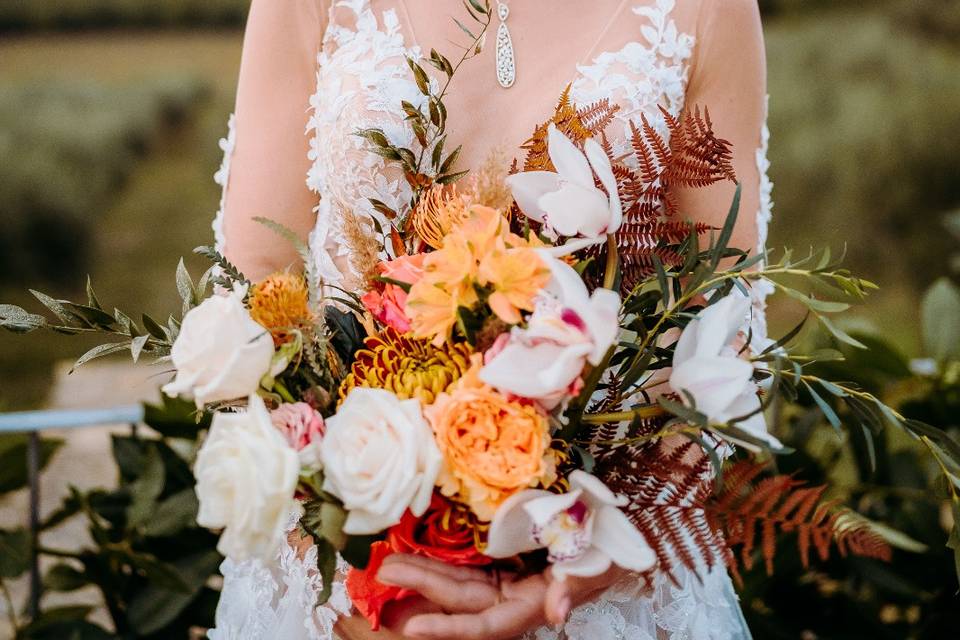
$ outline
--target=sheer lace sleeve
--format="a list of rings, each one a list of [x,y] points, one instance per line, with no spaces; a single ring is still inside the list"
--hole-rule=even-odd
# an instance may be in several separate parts
[[[315,87],[317,57],[327,19],[329,0],[253,0],[245,33],[235,111],[230,124],[230,134],[222,143],[226,157],[217,178],[224,190],[220,213],[215,224],[218,246],[252,280],[297,263],[295,250],[252,219],[258,216],[270,218],[294,230],[305,238],[313,227],[317,197],[306,185],[309,145],[305,130],[309,118],[307,108]]]
[[[768,137],[766,126],[766,59],[759,10],[757,0],[702,0],[697,23],[697,36],[686,102],[689,107],[708,106],[717,134],[733,143],[735,169],[742,186],[741,207],[731,246],[760,250],[765,249],[767,224],[770,217],[772,186],[767,176],[766,148]],[[705,189],[695,189],[678,193],[682,209],[695,219],[720,227],[736,187],[728,182]],[[755,307],[753,328],[755,337],[765,337],[764,302],[769,291],[765,283],[760,283],[753,292]]]

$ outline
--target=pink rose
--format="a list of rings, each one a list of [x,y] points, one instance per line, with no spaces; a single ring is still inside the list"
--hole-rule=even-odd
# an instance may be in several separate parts
[[[365,307],[377,320],[401,333],[408,333],[412,327],[404,310],[407,298],[407,294],[403,287],[390,283],[384,283],[382,289],[371,290],[362,297],[361,301]],[[415,284],[423,276],[423,264],[426,254],[415,254],[408,256],[403,256],[392,261],[380,263],[377,268],[382,277],[409,285]]]
[[[410,331],[411,327],[410,321],[404,311],[407,294],[401,287],[391,284],[386,284],[382,292],[374,290],[367,293],[361,297],[361,301],[365,308],[380,322],[394,329],[400,333],[406,333]]]
[[[325,424],[322,416],[308,404],[301,402],[291,404],[282,404],[277,408],[271,411],[271,421],[275,428],[279,430],[289,445],[299,453],[302,465],[310,467],[317,466],[319,459],[319,447],[325,432]]]

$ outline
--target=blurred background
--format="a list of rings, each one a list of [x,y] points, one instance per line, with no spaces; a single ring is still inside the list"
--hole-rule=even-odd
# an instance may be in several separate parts
[[[138,309],[163,317],[179,305],[172,274],[181,255],[196,276],[206,265],[190,251],[211,238],[210,225],[220,194],[212,178],[223,156],[218,144],[232,108],[248,0],[0,0],[0,301],[39,310],[25,289],[39,289],[57,297],[80,298],[89,272],[104,308]],[[845,374],[945,428],[957,425],[956,371],[943,364],[956,356],[949,333],[945,353],[943,333],[960,322],[960,295],[955,287],[960,241],[960,4],[954,0],[760,0],[765,19],[770,81],[771,174],[776,204],[770,246],[846,248],[848,268],[882,286],[880,292],[849,316],[847,328],[871,339],[878,355],[868,361],[853,359]],[[812,572],[784,561],[774,578],[748,578],[744,602],[758,638],[958,637],[953,560],[945,546],[950,515],[928,480],[935,470],[905,442],[881,439],[871,469],[859,467],[857,442],[831,442],[801,416],[789,416],[787,428],[802,451],[793,463],[814,481],[828,479],[838,484],[837,496],[901,528],[915,546],[886,567],[839,559]],[[155,382],[126,368],[99,367],[82,377],[66,378],[58,359],[85,351],[82,339],[37,334],[23,337],[0,333],[0,410],[111,403],[111,389],[137,375],[137,394],[152,398]],[[91,463],[67,469],[109,484],[118,476],[109,461]],[[13,492],[0,503],[0,525],[9,525],[23,501]],[[49,483],[54,499],[76,477]],[[828,478],[820,471],[839,459],[848,461]],[[774,324],[785,328],[789,318],[774,315]],[[789,316],[789,305],[773,305]]]

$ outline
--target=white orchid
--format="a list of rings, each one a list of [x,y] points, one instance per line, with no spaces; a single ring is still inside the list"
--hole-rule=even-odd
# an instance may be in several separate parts
[[[514,330],[502,351],[493,356],[480,372],[481,380],[502,392],[536,400],[546,409],[553,409],[566,398],[576,394],[576,388],[586,364],[599,365],[618,335],[620,299],[616,292],[606,289],[596,289],[591,296],[577,272],[561,260],[541,254],[552,273],[552,279],[539,298],[526,328]]]
[[[737,335],[747,322],[751,301],[739,291],[734,292],[701,311],[684,330],[675,349],[670,386],[683,396],[684,404],[695,403],[696,410],[703,414],[714,424],[725,424],[734,419],[748,417],[736,423],[738,428],[776,448],[782,448],[782,444],[768,433],[758,394],[759,389],[753,379],[754,365],[739,356],[734,344]],[[755,448],[747,443],[738,442],[749,448]],[[725,435],[729,440],[738,441]]]
[[[548,153],[557,172],[541,171],[523,172],[510,176],[507,180],[517,204],[526,216],[542,224],[546,233],[571,238],[580,238],[559,249],[570,251],[602,242],[606,235],[618,231],[623,219],[622,208],[610,159],[599,143],[592,139],[586,140],[583,152],[552,123],[548,131]],[[595,174],[607,192],[596,187]]]
[[[500,506],[491,523],[485,554],[495,558],[506,558],[546,547],[554,576],[561,580],[568,576],[590,577],[602,574],[614,564],[628,570],[640,572],[650,569],[656,561],[656,556],[644,537],[619,508],[627,503],[626,499],[616,495],[597,478],[578,469],[569,476],[571,491],[562,495],[540,490],[527,490],[512,496]]]

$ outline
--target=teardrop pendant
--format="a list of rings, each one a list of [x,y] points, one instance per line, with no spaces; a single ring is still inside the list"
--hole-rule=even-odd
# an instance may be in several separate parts
[[[498,2],[498,16],[500,20],[496,41],[496,70],[498,83],[504,88],[510,88],[516,82],[516,70],[515,55],[511,35],[506,23],[509,13],[509,8],[504,2]]]

